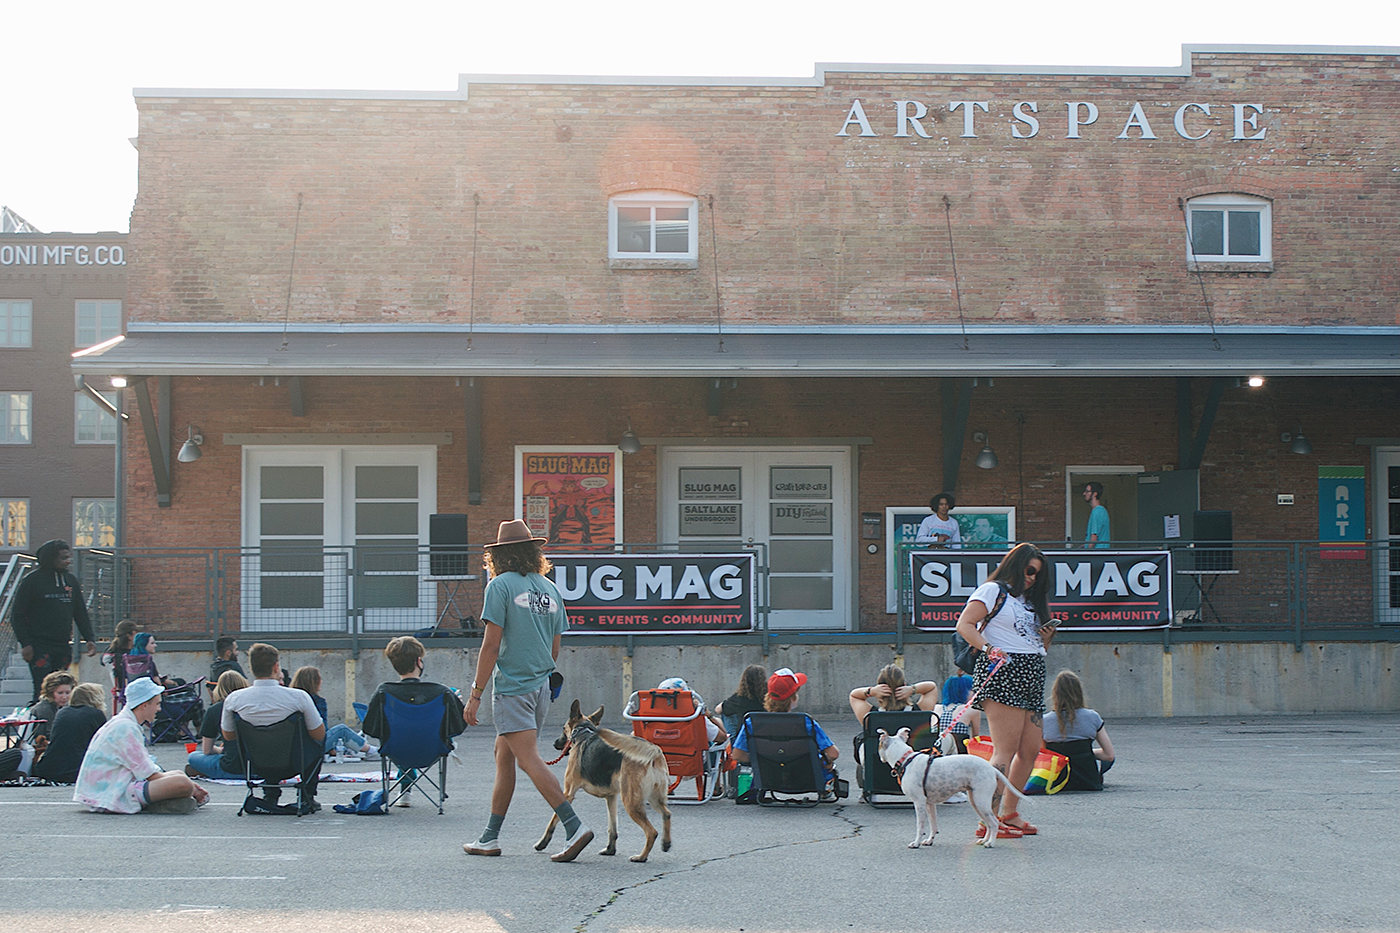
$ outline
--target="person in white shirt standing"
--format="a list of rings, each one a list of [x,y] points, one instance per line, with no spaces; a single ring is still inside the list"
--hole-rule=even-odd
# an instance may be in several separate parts
[[[957,505],[954,496],[948,492],[941,492],[930,499],[930,507],[935,512],[923,520],[918,528],[915,540],[916,544],[928,544],[934,547],[960,547],[961,535],[957,520],[952,518],[948,512]]]

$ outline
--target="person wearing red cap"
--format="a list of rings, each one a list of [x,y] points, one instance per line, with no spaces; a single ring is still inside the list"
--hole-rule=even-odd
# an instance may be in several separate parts
[[[784,667],[774,672],[768,679],[768,691],[763,705],[766,712],[790,712],[795,705],[799,690],[809,680],[805,674]],[[823,772],[829,785],[837,773],[832,766],[839,756],[839,751],[820,726],[811,716],[806,716],[808,732],[816,741],[822,756]],[[745,719],[732,744],[734,758],[742,763],[750,762],[749,745],[751,740],[749,720]]]

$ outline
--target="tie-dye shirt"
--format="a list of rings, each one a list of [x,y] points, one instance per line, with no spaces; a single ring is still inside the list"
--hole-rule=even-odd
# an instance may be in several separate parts
[[[73,799],[94,809],[120,813],[136,813],[142,809],[141,785],[149,775],[162,770],[146,749],[144,734],[131,709],[124,709],[103,725],[93,737],[79,771]]]

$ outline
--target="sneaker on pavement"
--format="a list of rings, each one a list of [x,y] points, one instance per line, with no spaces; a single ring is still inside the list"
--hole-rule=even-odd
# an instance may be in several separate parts
[[[194,812],[199,808],[193,797],[179,797],[152,802],[144,808],[144,812],[164,814],[185,814]]]
[[[405,791],[402,797],[394,803],[394,806],[402,808],[411,808],[411,790],[408,791]]]
[[[501,848],[498,840],[493,840],[485,842],[479,840],[474,842],[463,844],[464,852],[470,855],[485,856],[501,856]]]
[[[559,852],[551,856],[551,860],[555,862],[569,862],[576,858],[586,846],[590,844],[594,838],[594,832],[581,822],[573,834],[566,838],[564,848]]]
[[[949,804],[968,803],[968,798],[965,792],[957,792],[942,803]]]

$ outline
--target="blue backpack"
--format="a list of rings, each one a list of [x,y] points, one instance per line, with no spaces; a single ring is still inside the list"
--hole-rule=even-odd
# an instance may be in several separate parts
[[[384,815],[386,812],[384,804],[384,793],[382,789],[364,791],[353,796],[351,805],[336,805],[332,808],[339,813],[361,815]]]

